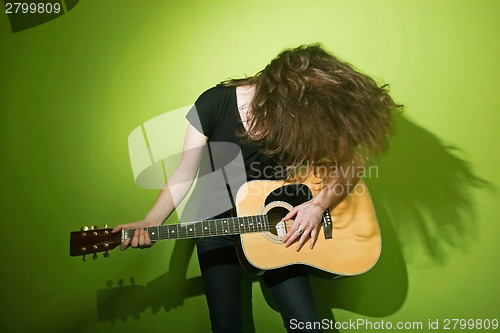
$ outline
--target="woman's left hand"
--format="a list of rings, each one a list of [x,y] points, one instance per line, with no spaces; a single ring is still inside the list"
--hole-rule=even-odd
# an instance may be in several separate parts
[[[311,250],[314,246],[318,237],[322,218],[324,211],[324,209],[311,200],[295,207],[282,219],[285,221],[294,218],[294,221],[291,227],[283,239],[284,246],[288,247],[298,239],[298,243],[295,250],[298,252],[309,238]]]

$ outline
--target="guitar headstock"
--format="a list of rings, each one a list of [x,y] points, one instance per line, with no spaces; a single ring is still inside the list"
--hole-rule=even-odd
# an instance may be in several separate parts
[[[83,260],[84,262],[87,254],[94,254],[92,259],[97,259],[97,253],[104,252],[104,257],[109,257],[109,251],[121,244],[121,233],[111,233],[112,229],[106,225],[104,229],[100,229],[96,226],[92,226],[90,229],[87,227],[83,227],[79,232],[71,232],[70,237],[70,256],[83,256]]]

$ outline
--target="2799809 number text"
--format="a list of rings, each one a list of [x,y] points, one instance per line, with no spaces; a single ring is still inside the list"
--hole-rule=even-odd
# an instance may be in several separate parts
[[[444,319],[444,325],[443,329],[451,329],[453,330],[458,329],[481,330],[483,329],[487,330],[492,329],[496,330],[499,326],[499,321],[496,319],[491,320],[489,319],[467,319],[469,320],[463,319]]]
[[[39,3],[33,2],[29,3],[25,2],[19,2],[11,3],[7,2],[9,3],[5,3],[6,8],[5,11],[7,14],[28,13],[37,13],[41,14],[48,13],[46,14],[55,13],[61,13],[61,3]]]

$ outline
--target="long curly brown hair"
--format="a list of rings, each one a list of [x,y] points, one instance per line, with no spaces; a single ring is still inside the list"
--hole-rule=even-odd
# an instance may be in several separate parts
[[[391,122],[391,111],[401,107],[394,103],[388,92],[386,85],[379,87],[373,79],[355,69],[349,64],[337,58],[323,49],[320,44],[312,44],[284,50],[261,71],[252,77],[226,81],[221,84],[228,86],[254,86],[255,94],[249,106],[249,130],[246,135],[248,139],[262,145],[264,153],[277,157],[280,163],[292,168],[303,165],[312,166],[322,164],[340,166],[356,161],[361,164],[385,151]]]

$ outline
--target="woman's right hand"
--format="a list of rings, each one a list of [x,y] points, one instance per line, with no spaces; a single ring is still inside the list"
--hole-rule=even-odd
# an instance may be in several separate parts
[[[133,238],[128,238],[123,241],[120,246],[120,251],[125,251],[128,247],[139,248],[149,248],[155,243],[151,241],[148,233],[145,228],[150,227],[155,225],[144,220],[143,220],[132,223],[120,225],[115,228],[111,233],[117,233],[124,229],[135,229],[134,233]]]

